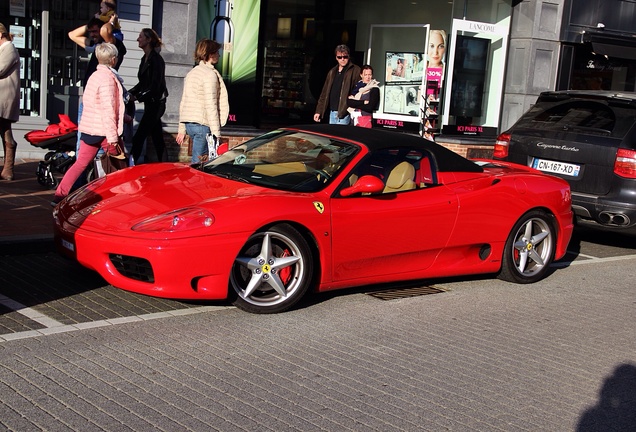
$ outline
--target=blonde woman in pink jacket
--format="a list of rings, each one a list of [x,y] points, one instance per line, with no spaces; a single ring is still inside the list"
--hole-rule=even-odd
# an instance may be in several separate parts
[[[80,149],[77,160],[65,174],[57,189],[52,204],[56,204],[69,194],[71,188],[77,179],[95,158],[100,148],[109,154],[116,155],[119,151],[118,143],[120,136],[123,132],[123,124],[125,109],[122,85],[112,68],[117,63],[118,51],[114,44],[103,43],[96,46],[94,55],[98,58],[98,65],[96,71],[91,75],[86,85],[83,96],[83,111],[78,128],[81,134]]]

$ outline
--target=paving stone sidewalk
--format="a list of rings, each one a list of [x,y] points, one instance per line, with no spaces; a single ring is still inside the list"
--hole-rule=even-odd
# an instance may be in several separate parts
[[[0,253],[12,253],[36,243],[42,244],[51,241],[53,234],[52,208],[50,204],[54,194],[53,190],[39,184],[36,178],[36,172],[39,161],[33,160],[16,160],[14,180],[8,181],[0,180]]]

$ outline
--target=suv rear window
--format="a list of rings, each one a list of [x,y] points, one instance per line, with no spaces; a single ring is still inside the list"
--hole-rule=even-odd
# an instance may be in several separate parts
[[[538,129],[551,129],[566,130],[571,129],[575,132],[579,132],[597,135],[614,135],[617,131],[615,130],[617,125],[616,115],[613,109],[602,103],[587,101],[575,100],[561,103],[555,105],[551,103],[545,104],[540,102],[531,109],[519,122],[517,126]],[[624,135],[628,131],[624,130],[620,132]]]

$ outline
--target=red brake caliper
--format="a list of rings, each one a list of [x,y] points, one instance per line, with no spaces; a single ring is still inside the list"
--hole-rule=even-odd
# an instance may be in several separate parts
[[[287,285],[291,277],[291,270],[290,266],[280,269],[279,276],[284,285]],[[281,257],[286,257],[290,256],[289,250],[285,250],[281,255]]]

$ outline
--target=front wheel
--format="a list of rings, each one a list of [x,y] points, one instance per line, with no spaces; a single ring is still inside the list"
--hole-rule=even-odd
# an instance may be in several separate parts
[[[515,224],[507,240],[503,255],[502,269],[498,277],[504,280],[521,284],[532,283],[544,278],[554,257],[556,241],[556,235],[550,216],[542,211],[535,210],[527,213]]]
[[[255,233],[248,240],[236,259],[232,268],[230,279],[230,284],[236,295],[235,306],[246,311],[254,313],[278,313],[289,309],[299,301],[307,291],[313,281],[313,261],[311,251],[306,241],[297,230],[287,224],[272,227],[265,231]]]

